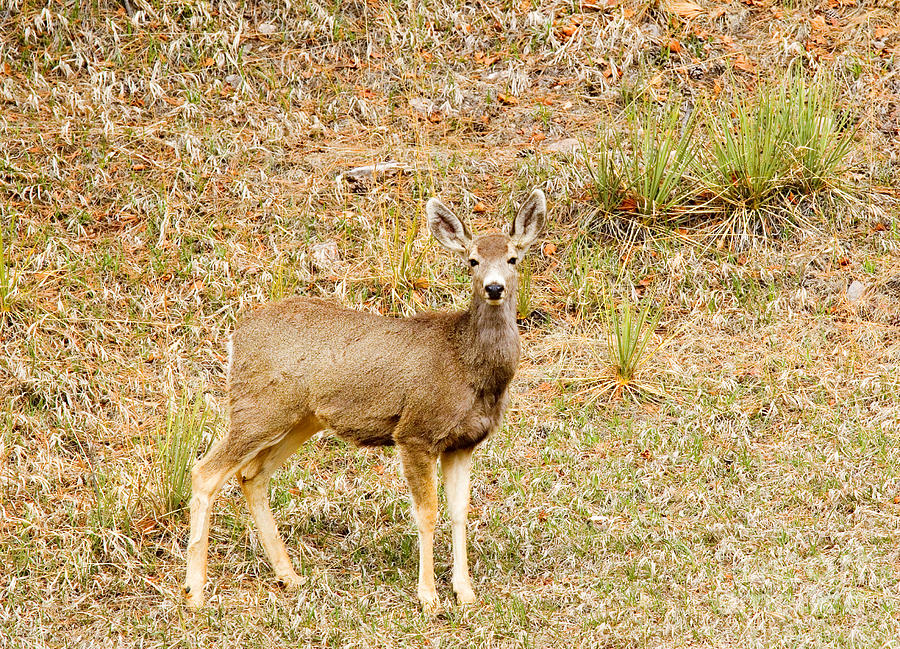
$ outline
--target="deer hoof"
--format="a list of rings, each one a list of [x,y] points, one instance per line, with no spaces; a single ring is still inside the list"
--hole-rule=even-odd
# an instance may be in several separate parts
[[[419,590],[418,594],[418,598],[423,608],[426,613],[434,613],[438,611],[440,607],[440,601],[436,591],[432,590],[431,591]]]
[[[185,596],[187,607],[193,610],[199,609],[204,604],[204,597],[202,588],[194,588],[189,585],[185,585],[183,588],[183,592]]]
[[[304,584],[304,580],[294,572],[290,574],[282,575],[278,575],[278,580],[283,584],[286,589],[291,590],[297,590]]]
[[[457,601],[459,605],[467,605],[475,603],[476,599],[473,589],[468,585],[464,585],[454,589],[457,597]]]

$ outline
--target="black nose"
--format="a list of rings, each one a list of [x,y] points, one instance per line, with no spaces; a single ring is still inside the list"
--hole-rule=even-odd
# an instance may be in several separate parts
[[[504,286],[499,284],[490,284],[485,286],[485,290],[489,299],[494,300],[500,299],[502,295],[504,290]]]

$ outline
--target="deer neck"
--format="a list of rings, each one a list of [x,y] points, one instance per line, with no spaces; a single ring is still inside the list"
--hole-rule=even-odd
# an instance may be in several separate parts
[[[468,310],[464,313],[460,339],[460,356],[471,373],[473,386],[478,391],[499,396],[503,393],[514,374],[519,360],[520,344],[516,318],[515,292],[511,292],[513,299],[508,298],[500,305],[490,305],[478,294],[474,293]]]

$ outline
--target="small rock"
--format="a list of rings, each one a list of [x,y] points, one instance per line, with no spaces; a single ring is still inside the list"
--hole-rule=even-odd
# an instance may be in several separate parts
[[[241,87],[243,82],[241,76],[236,74],[232,74],[225,77],[225,81],[234,88],[237,89]]]
[[[552,153],[561,153],[572,154],[581,147],[581,142],[575,138],[567,138],[549,143],[544,146],[544,151]]]
[[[847,299],[851,302],[856,302],[860,300],[867,289],[866,285],[858,280],[853,280],[848,288],[846,293]]]
[[[264,35],[270,35],[274,34],[277,30],[276,26],[270,23],[260,23],[257,28],[259,32]]]
[[[313,260],[316,266],[323,270],[332,270],[339,266],[341,262],[338,244],[334,241],[324,241],[313,245],[311,249]]]

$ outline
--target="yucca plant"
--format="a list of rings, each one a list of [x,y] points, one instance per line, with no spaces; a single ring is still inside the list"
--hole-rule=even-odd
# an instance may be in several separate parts
[[[603,398],[614,400],[626,396],[655,400],[667,396],[659,384],[647,377],[647,372],[643,371],[647,362],[659,345],[651,346],[654,331],[661,316],[661,311],[653,309],[649,291],[637,306],[627,297],[616,303],[607,290],[604,295],[601,312],[605,327],[606,348],[602,351],[593,350],[601,369],[599,373],[591,375],[560,377],[569,382],[583,385],[576,393],[586,395],[589,404]]]
[[[662,312],[653,310],[649,291],[639,305],[633,305],[629,299],[623,299],[617,306],[608,295],[604,312],[607,328],[607,343],[608,361],[614,373],[617,388],[622,391],[641,390],[638,383],[638,373],[649,357],[648,347]]]
[[[763,90],[758,97],[727,104],[721,103],[709,109],[707,127],[710,144],[709,153],[704,160],[705,168],[701,173],[710,191],[719,196],[730,210],[759,211],[788,186],[791,178],[791,161],[787,153],[785,144],[791,125],[791,113],[783,88]]]
[[[841,178],[847,168],[847,159],[853,150],[855,132],[839,115],[835,102],[836,90],[830,78],[824,78],[808,83],[801,75],[789,75],[787,79],[791,119],[786,138],[792,149],[797,188],[806,193],[812,193],[831,188],[840,188]]]
[[[614,140],[615,159],[621,160],[621,172],[626,198],[633,200],[633,211],[641,216],[649,224],[655,224],[660,217],[668,217],[673,207],[685,203],[691,192],[682,181],[695,155],[692,136],[696,120],[694,111],[683,118],[680,102],[671,101],[660,107],[648,101],[639,101],[632,105],[629,116],[629,133],[624,139],[618,138]]]
[[[188,504],[191,494],[191,482],[190,471],[197,458],[205,452],[217,422],[217,416],[210,411],[201,394],[192,395],[185,390],[180,398],[171,400],[169,404],[164,429],[157,433],[156,444],[157,455],[154,479],[155,483],[156,511],[159,516],[167,516],[181,512]]]
[[[595,154],[584,150],[584,157],[590,178],[590,190],[594,201],[603,213],[609,214],[617,210],[623,203],[626,197],[624,180],[621,171],[621,158],[617,155],[620,142],[611,134],[607,133],[599,139],[598,149]]]

